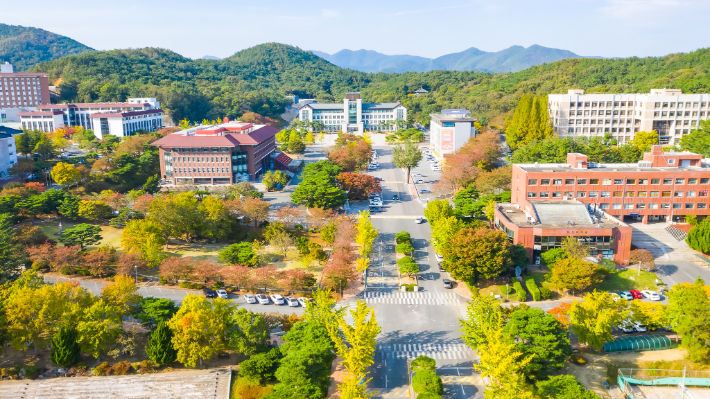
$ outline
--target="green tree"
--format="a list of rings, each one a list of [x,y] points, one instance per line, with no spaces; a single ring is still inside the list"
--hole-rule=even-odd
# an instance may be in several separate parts
[[[166,322],[171,319],[173,315],[177,312],[178,308],[172,300],[165,298],[156,298],[151,296],[140,299],[140,311],[136,314],[136,318],[142,321],[143,323],[155,325],[162,321]]]
[[[0,285],[14,280],[19,274],[20,266],[23,261],[22,252],[14,239],[15,234],[12,228],[12,217],[8,214],[0,214]]]
[[[80,349],[77,340],[77,334],[74,328],[60,327],[56,334],[53,336],[51,347],[52,345],[51,358],[52,362],[61,367],[69,367],[77,363],[80,357]]]
[[[395,146],[392,151],[393,161],[396,167],[406,169],[406,182],[410,182],[410,175],[411,169],[416,167],[422,159],[422,153],[414,142],[410,141],[407,141],[402,145]]]
[[[73,195],[67,194],[61,202],[61,206],[57,209],[58,213],[65,217],[75,220],[79,215],[79,205],[82,200],[78,197]]]
[[[504,331],[514,339],[515,349],[526,357],[530,357],[531,361],[522,369],[529,378],[536,380],[546,379],[550,374],[563,368],[567,359],[572,353],[572,349],[567,331],[561,327],[559,321],[551,315],[537,308],[517,309],[511,314]]]
[[[441,254],[445,252],[451,241],[454,235],[458,233],[462,229],[466,227],[466,224],[455,216],[449,216],[439,220],[432,229],[431,235],[432,239],[431,241],[437,253]]]
[[[467,346],[475,350],[488,344],[486,332],[497,322],[502,312],[500,307],[493,296],[475,296],[467,305],[466,310],[467,320],[460,319],[463,335],[462,337]]]
[[[288,151],[293,154],[300,154],[304,152],[306,147],[303,141],[297,133],[293,132],[289,140],[288,145]]]
[[[408,256],[405,256],[397,261],[398,269],[401,274],[408,275],[410,278],[419,272],[419,268],[414,259]]]
[[[145,349],[148,356],[152,361],[159,365],[164,365],[172,363],[177,359],[177,354],[172,343],[173,333],[164,320],[160,320],[156,328],[151,334],[149,342]]]
[[[564,239],[561,248],[564,250],[568,257],[578,259],[584,259],[589,256],[589,252],[587,247],[581,243],[577,237],[569,236]]]
[[[544,381],[540,381],[536,383],[538,395],[543,399],[598,399],[599,396],[588,390],[581,384],[577,380],[574,375],[555,375]]]
[[[160,179],[159,175],[152,175],[154,176],[150,176],[142,187],[142,191],[148,194],[154,194],[160,191]]]
[[[436,361],[428,356],[421,355],[412,361],[412,362],[410,367],[412,371],[416,371],[416,372],[425,370],[434,371],[436,370]]]
[[[46,135],[42,135],[40,139],[36,144],[33,151],[41,156],[44,160],[48,160],[53,158],[57,156],[58,151],[50,139]]]
[[[666,312],[673,330],[682,336],[682,345],[688,350],[688,358],[694,362],[706,362],[710,355],[710,301],[702,279],[698,278],[693,284],[678,284],[671,289],[668,294],[669,304]]]
[[[479,198],[479,194],[477,188],[473,185],[471,185],[464,189],[457,191],[453,198],[453,202],[455,206],[454,212],[458,215],[471,217],[476,216],[476,210],[475,205]]]
[[[279,348],[274,348],[267,352],[254,354],[248,359],[239,364],[239,375],[254,381],[258,381],[261,383],[265,383],[273,379],[276,371],[280,365],[281,355]]]
[[[522,268],[526,268],[530,264],[530,260],[528,256],[527,251],[524,246],[525,245],[519,244],[515,244],[517,245],[512,245],[511,250],[511,259],[513,266],[518,266]]]
[[[559,260],[566,259],[567,255],[566,251],[562,248],[553,248],[541,254],[541,260],[543,264],[547,266],[551,269]]]
[[[270,337],[267,324],[261,314],[248,311],[242,308],[234,312],[231,317],[230,323],[232,327],[229,332],[229,347],[237,353],[247,355],[252,355],[266,349],[268,345]]]
[[[258,265],[258,256],[254,251],[251,243],[247,242],[242,242],[233,244],[219,252],[219,260],[225,263],[254,266]]]
[[[554,285],[557,289],[563,290],[568,289],[574,292],[582,291],[594,285],[602,282],[605,276],[606,270],[599,268],[596,264],[577,258],[566,258],[556,262],[550,273],[549,282]]]
[[[569,311],[569,315],[570,323],[573,333],[578,336],[580,343],[588,344],[600,351],[605,341],[613,341],[612,331],[612,327],[619,325],[621,321],[626,320],[628,312],[624,311],[625,304],[620,301],[616,303],[607,292],[595,292],[585,295],[583,302],[573,302]]]
[[[415,392],[419,394],[422,393],[433,393],[439,395],[443,395],[443,383],[441,378],[432,370],[423,370],[415,372],[412,378],[412,387]]]
[[[706,254],[710,253],[710,218],[705,218],[702,222],[698,223],[690,230],[686,239],[686,243],[693,249]]]
[[[127,223],[121,234],[121,247],[128,253],[140,253],[142,259],[146,260],[151,267],[159,264],[168,255],[163,252],[162,248],[167,242],[163,235],[160,225],[145,219],[131,220]]]
[[[102,351],[108,351],[121,333],[123,327],[120,307],[109,303],[103,300],[99,300],[94,302],[92,306],[85,310],[84,318],[77,324],[78,342],[81,347],[82,351],[92,354],[97,359]]]
[[[83,200],[79,202],[78,216],[92,220],[106,219],[110,217],[112,213],[111,207],[105,203],[101,201],[85,201]]]
[[[454,279],[474,282],[481,278],[490,278],[495,277],[512,266],[511,253],[511,245],[506,235],[501,231],[481,227],[477,229],[467,228],[461,230],[454,235],[444,252],[444,264],[446,269]]]
[[[335,179],[324,172],[321,172],[313,176],[305,177],[290,196],[293,202],[310,208],[314,207],[326,209],[332,209],[342,205],[347,201],[347,195],[345,191],[336,187]]]
[[[270,190],[274,188],[279,184],[283,187],[288,181],[288,176],[284,172],[277,170],[273,171],[267,171],[262,180],[266,187],[266,188]]]
[[[691,130],[690,134],[683,135],[680,142],[680,146],[682,150],[685,150],[702,155],[705,157],[710,157],[710,120],[701,120],[697,129]]]
[[[70,246],[79,245],[82,250],[87,245],[93,245],[98,243],[104,238],[100,235],[101,231],[101,227],[83,223],[70,229],[64,230],[58,240],[65,245]]]
[[[454,215],[453,209],[450,204],[448,200],[443,199],[436,199],[428,203],[424,211],[424,214],[429,224],[436,228],[435,226],[438,221],[449,217]]]

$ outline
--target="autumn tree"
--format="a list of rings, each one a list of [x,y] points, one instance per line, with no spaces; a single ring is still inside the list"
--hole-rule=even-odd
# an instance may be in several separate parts
[[[567,254],[569,258],[580,259],[584,259],[589,256],[589,252],[587,247],[581,243],[577,237],[569,236],[564,239],[562,244],[562,248]]]
[[[402,145],[395,146],[392,151],[393,158],[393,162],[395,166],[406,170],[406,182],[409,183],[411,170],[418,165],[422,158],[422,153],[416,144],[411,141],[407,141]]]
[[[97,359],[102,351],[107,351],[121,333],[123,328],[121,307],[101,299],[93,303],[89,308],[85,310],[84,316],[77,326],[78,342],[83,351],[91,354]]]
[[[617,326],[628,317],[628,312],[624,309],[626,304],[620,301],[616,303],[608,293],[595,291],[592,293],[587,294],[582,302],[574,301],[571,306],[569,312],[569,320],[573,333],[578,336],[580,343],[587,344],[600,351],[605,342],[609,341],[613,341],[612,331],[612,327]]]
[[[80,175],[75,166],[71,164],[60,162],[58,162],[52,169],[51,175],[53,180],[58,184],[62,186],[71,186],[77,184],[80,178]]]
[[[453,236],[449,245],[445,247],[444,260],[445,267],[453,279],[465,281],[475,281],[481,278],[493,278],[512,266],[511,254],[511,245],[505,233],[497,230],[492,230],[482,227],[476,229],[468,228],[462,229]]]
[[[160,263],[166,256],[162,249],[166,242],[160,227],[157,223],[144,219],[129,221],[126,225],[121,234],[121,245],[124,251],[128,253],[138,253],[151,267]]]
[[[239,287],[245,287],[250,289],[255,286],[255,280],[253,272],[253,269],[247,266],[236,264],[235,265],[227,266],[221,269],[220,273],[226,283]]]
[[[106,245],[104,246],[100,246],[97,250],[89,252],[83,255],[82,259],[84,264],[87,265],[90,271],[93,276],[103,277],[109,274],[111,270],[110,266],[115,264],[117,260],[116,251],[113,247]]]
[[[139,290],[133,278],[123,275],[118,275],[113,278],[115,279],[103,287],[101,294],[102,298],[106,300],[106,302],[117,306],[120,308],[121,315],[128,315],[136,313],[140,308],[142,296],[136,292]]]
[[[593,263],[576,258],[568,258],[557,261],[551,271],[551,276],[549,282],[554,285],[557,289],[562,290],[583,291],[591,286],[602,282],[605,276],[605,271]]]
[[[650,251],[643,249],[634,249],[629,254],[629,262],[632,264],[639,264],[644,270],[651,271],[655,269],[655,259],[653,255]]]
[[[453,209],[448,201],[444,199],[436,199],[428,202],[424,211],[424,214],[427,220],[432,226],[436,225],[437,221],[454,215]]]
[[[379,233],[373,226],[370,217],[370,212],[366,210],[359,212],[358,217],[356,243],[360,246],[359,250],[361,256],[366,257],[371,253],[374,243]]]
[[[682,346],[687,349],[689,359],[695,362],[706,362],[710,355],[710,300],[704,288],[705,282],[699,278],[692,284],[678,284],[671,289],[668,294],[669,303],[666,313],[674,331],[682,336]]]
[[[293,227],[300,219],[303,212],[299,208],[288,205],[280,208],[276,210],[275,214],[278,219],[283,222],[285,226],[289,227]]]
[[[364,200],[368,198],[370,193],[379,193],[382,191],[380,181],[370,175],[362,173],[344,172],[336,176],[336,180],[342,189],[347,192],[348,199],[353,200]]]
[[[85,201],[83,200],[79,202],[78,216],[91,220],[107,219],[107,218],[111,217],[112,211],[109,205],[102,201]]]
[[[176,283],[180,280],[189,278],[192,274],[194,267],[190,258],[171,257],[166,259],[160,264],[159,273],[160,277],[169,280],[175,281]]]

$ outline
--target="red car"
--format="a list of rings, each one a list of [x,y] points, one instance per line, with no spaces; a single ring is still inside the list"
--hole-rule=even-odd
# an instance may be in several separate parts
[[[639,291],[635,290],[630,290],[629,292],[633,297],[635,299],[642,299],[645,297]]]

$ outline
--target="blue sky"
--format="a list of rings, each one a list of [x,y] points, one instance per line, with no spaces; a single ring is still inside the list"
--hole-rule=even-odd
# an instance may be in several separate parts
[[[434,57],[475,47],[485,51],[497,51],[513,45],[529,46],[533,44],[569,50],[578,54],[610,57],[657,56],[675,52],[686,52],[710,46],[710,35],[706,34],[707,18],[710,13],[710,0],[464,0],[437,1],[413,0],[402,1],[370,0],[351,1],[211,0],[190,1],[182,0],[124,0],[119,2],[99,0],[7,1],[0,9],[0,22],[17,25],[34,26],[67,36],[99,50],[120,48],[159,47],[170,49],[185,56],[196,58],[206,55],[226,57],[242,49],[266,42],[281,42],[307,49],[332,53],[345,48],[353,50],[367,49],[389,54],[406,54]]]

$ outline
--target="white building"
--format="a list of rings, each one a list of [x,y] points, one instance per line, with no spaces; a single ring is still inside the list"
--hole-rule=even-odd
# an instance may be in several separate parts
[[[452,153],[468,142],[469,139],[476,136],[477,131],[474,126],[475,118],[468,116],[469,111],[460,109],[448,109],[439,114],[430,114],[431,118],[430,127],[430,143],[437,155],[441,157]]]
[[[9,108],[34,107],[43,104],[50,104],[50,98],[48,80],[48,74],[44,73],[14,72],[13,66],[6,62],[0,66],[0,108]]]
[[[652,89],[649,94],[584,94],[584,90],[569,90],[567,94],[549,94],[548,99],[548,110],[553,122],[555,133],[563,137],[602,136],[608,131],[621,144],[632,140],[636,132],[657,130],[661,144],[678,143],[683,135],[687,134],[702,121],[710,117],[710,94],[682,94],[681,90],[673,89]]]
[[[0,126],[0,180],[9,178],[8,169],[15,165],[17,162],[17,151],[16,151],[14,135],[21,133],[22,132],[2,126]]]
[[[360,97],[360,93],[347,93],[342,103],[331,104],[309,103],[299,107],[299,121],[320,122],[325,126],[324,131],[334,132],[339,131],[347,133],[362,133],[366,130],[371,131],[394,131],[406,125],[407,115],[406,107],[399,103],[363,103]]]
[[[109,134],[119,137],[129,136],[139,130],[154,131],[163,127],[162,118],[163,112],[160,108],[160,103],[154,98],[131,98],[125,103],[87,103],[42,105],[37,107],[37,111],[23,112],[19,113],[23,129],[51,132],[60,127],[67,126],[79,126],[93,130],[95,135],[100,139]]]

